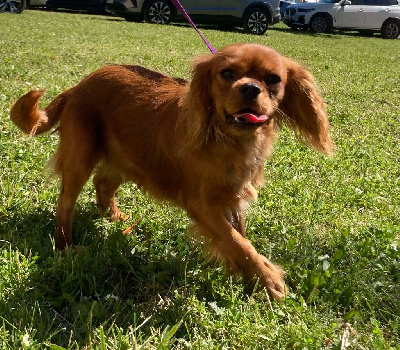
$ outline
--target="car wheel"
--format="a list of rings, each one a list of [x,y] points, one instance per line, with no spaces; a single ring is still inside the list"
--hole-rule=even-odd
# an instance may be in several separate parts
[[[268,13],[264,10],[260,8],[254,8],[249,11],[245,16],[244,21],[243,28],[245,32],[254,34],[259,35],[263,35],[267,31],[269,24],[269,17]]]
[[[8,0],[0,0],[0,12],[13,13],[22,13],[26,6],[26,0],[12,0],[14,1]]]
[[[166,1],[160,0],[153,0],[149,2],[149,3],[145,11],[145,19],[147,22],[161,24],[167,24],[171,22],[173,15],[173,9],[170,3]]]
[[[327,16],[320,14],[315,14],[311,19],[309,24],[309,28],[312,32],[319,33],[327,33],[331,31],[332,29],[332,25],[330,20]]]
[[[399,36],[400,32],[400,26],[398,21],[394,20],[388,20],[382,25],[381,32],[382,37],[386,39],[395,39]]]

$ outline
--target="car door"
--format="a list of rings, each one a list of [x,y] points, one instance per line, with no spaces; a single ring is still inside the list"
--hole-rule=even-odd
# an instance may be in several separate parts
[[[336,27],[341,28],[352,28],[363,29],[365,24],[365,0],[351,0],[351,4],[347,4],[347,1],[342,4],[337,14],[337,22]]]
[[[188,14],[199,15],[218,15],[219,1],[220,0],[203,0],[199,1],[193,0],[180,0],[180,1],[182,5],[185,9]]]
[[[48,0],[46,4],[50,5],[71,7],[79,9],[92,8],[99,7],[103,1],[99,0]]]
[[[399,6],[392,6],[397,4],[397,0],[366,0],[365,15],[366,13],[365,28],[368,29],[380,29],[383,23],[390,15],[390,13],[394,11]]]
[[[244,8],[247,2],[242,0],[220,0],[219,3],[219,15],[238,17],[242,17],[243,11],[244,13]]]

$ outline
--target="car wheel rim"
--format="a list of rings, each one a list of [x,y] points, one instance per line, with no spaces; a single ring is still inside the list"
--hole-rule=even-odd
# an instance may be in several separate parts
[[[18,12],[19,9],[21,5],[21,1],[13,1],[8,0],[4,1],[0,1],[0,12],[7,12],[11,13]]]
[[[387,38],[397,38],[397,37],[399,33],[399,29],[397,25],[393,23],[392,23],[386,26],[386,28],[385,33]]]
[[[171,17],[171,11],[168,5],[163,2],[157,2],[150,6],[149,11],[149,18],[151,22],[159,24],[163,24],[168,23]]]
[[[326,19],[321,17],[317,17],[316,20],[315,18],[312,24],[312,27],[315,32],[325,32],[327,28],[327,23]]]
[[[248,27],[251,32],[256,34],[263,33],[267,29],[268,23],[267,18],[264,13],[260,12],[253,12],[255,13],[251,14],[248,20]]]

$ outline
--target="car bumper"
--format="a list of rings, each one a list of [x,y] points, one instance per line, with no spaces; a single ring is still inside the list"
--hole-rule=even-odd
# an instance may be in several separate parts
[[[47,0],[31,0],[30,2],[30,6],[42,6],[46,4]]]
[[[271,24],[272,25],[279,23],[281,20],[281,15],[279,15],[281,14],[277,15],[274,17],[273,18]]]
[[[307,25],[306,23],[305,16],[299,16],[295,18],[291,16],[285,16],[282,21],[284,21],[282,22],[290,27],[296,26],[294,27],[302,27]]]

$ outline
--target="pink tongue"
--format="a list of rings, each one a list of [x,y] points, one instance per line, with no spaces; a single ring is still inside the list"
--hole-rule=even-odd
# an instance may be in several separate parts
[[[260,123],[265,121],[268,120],[268,116],[264,115],[257,115],[250,113],[245,113],[243,114],[235,114],[234,116],[238,118],[240,118],[250,123]]]

